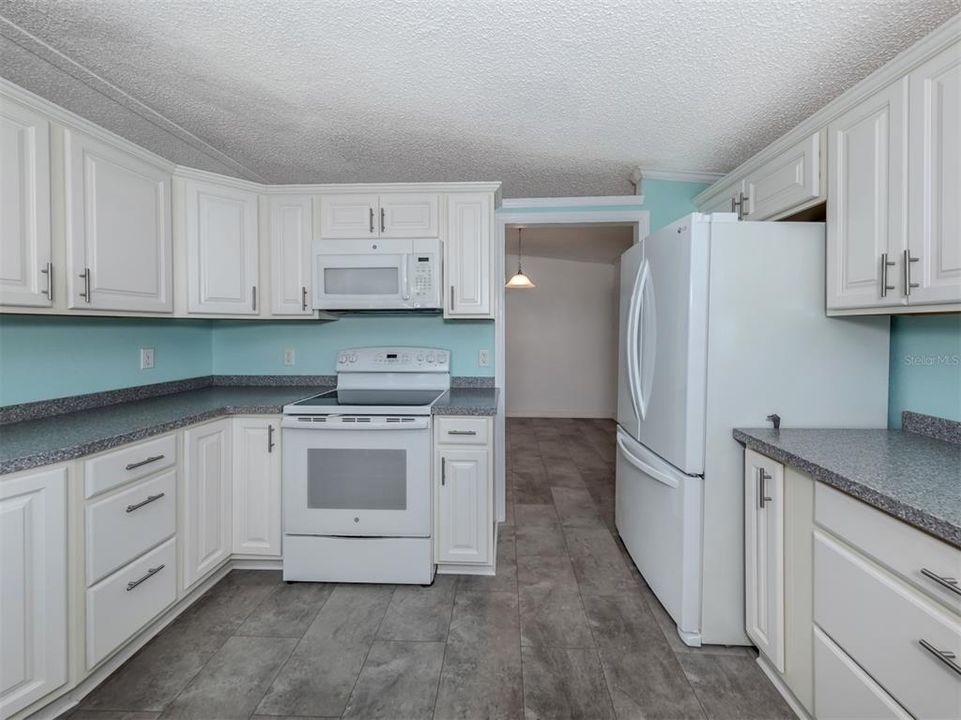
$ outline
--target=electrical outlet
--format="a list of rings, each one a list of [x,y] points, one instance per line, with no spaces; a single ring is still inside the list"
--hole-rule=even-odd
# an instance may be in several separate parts
[[[155,364],[154,348],[140,348],[140,369],[153,369]]]
[[[295,363],[295,350],[290,348],[284,350],[283,355],[283,366],[293,366]]]
[[[479,352],[478,361],[478,365],[481,367],[490,367],[490,357],[488,349],[481,349]]]

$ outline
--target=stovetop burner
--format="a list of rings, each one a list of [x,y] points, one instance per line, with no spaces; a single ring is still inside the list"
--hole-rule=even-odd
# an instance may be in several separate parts
[[[433,389],[429,390],[419,389],[339,389],[330,391],[293,403],[293,407],[328,407],[333,408],[347,406],[421,407],[430,405],[442,395],[443,391]]]

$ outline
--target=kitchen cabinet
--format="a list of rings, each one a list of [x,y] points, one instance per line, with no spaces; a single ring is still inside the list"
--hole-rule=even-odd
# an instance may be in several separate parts
[[[233,554],[281,557],[281,475],[280,418],[237,418],[233,422]]]
[[[783,673],[785,669],[784,646],[784,524],[783,514],[784,480],[783,466],[749,449],[744,457],[745,566],[746,632],[761,652],[770,659],[776,669]]]
[[[230,556],[232,545],[231,425],[229,418],[187,429],[184,433],[184,522],[182,527],[183,569],[183,589],[187,590],[216,568]]]
[[[419,193],[389,193],[385,194],[342,194],[324,196],[321,201],[320,236],[325,239],[413,238],[433,238],[439,235],[439,195]]]
[[[53,301],[51,239],[50,162],[49,148],[50,124],[44,115],[3,95],[0,102],[0,171],[0,305],[13,306],[50,307]]]
[[[797,212],[824,200],[825,195],[821,172],[822,144],[825,139],[825,132],[817,132],[748,173],[744,181],[744,189],[740,201],[742,207],[742,219],[760,221],[773,219]]]
[[[66,467],[60,466],[22,474],[0,480],[0,566],[3,576],[0,586],[0,669],[0,717],[9,717],[66,683],[68,642],[67,627],[67,561]]]
[[[742,178],[729,183],[712,195],[702,203],[698,205],[698,210],[703,213],[733,212],[737,212],[742,198],[744,194],[744,182]]]
[[[435,428],[435,501],[436,511],[435,534],[435,559],[438,564],[490,565],[493,561],[493,486],[491,445],[479,438],[490,438],[490,418],[438,418]]]
[[[258,315],[260,302],[258,295],[259,262],[258,247],[258,193],[225,184],[219,184],[189,178],[184,180],[184,208],[188,313],[239,315]]]
[[[447,234],[445,245],[445,280],[444,318],[492,318],[494,310],[493,303],[494,264],[492,250],[493,198],[489,193],[465,193],[448,195]]]
[[[956,42],[909,74],[908,221],[908,247],[902,259],[903,285],[909,305],[961,303],[961,42]]]
[[[828,125],[829,186],[831,190],[827,202],[827,309],[832,310],[903,305],[906,300],[897,280],[906,240],[905,233],[905,199],[907,123],[907,78],[893,83],[840,116]]]
[[[311,291],[312,198],[308,195],[274,195],[269,197],[269,240],[271,271],[271,298],[270,311],[272,315],[313,315]]]
[[[68,267],[68,307],[75,309],[170,313],[173,309],[171,210],[171,173],[166,167],[136,156],[120,148],[73,130],[64,130],[66,193],[66,239]]]

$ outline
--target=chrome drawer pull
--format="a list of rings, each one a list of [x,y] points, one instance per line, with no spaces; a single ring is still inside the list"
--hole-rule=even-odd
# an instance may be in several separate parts
[[[165,493],[161,492],[161,493],[155,495],[149,496],[144,500],[136,504],[128,505],[125,512],[130,513],[151,503],[164,497]]]
[[[926,650],[955,673],[961,676],[961,665],[955,662],[956,656],[954,652],[940,650],[924,639],[919,639],[919,644]]]
[[[926,568],[921,568],[921,574],[937,583],[943,587],[956,594],[961,596],[961,588],[957,579],[948,577],[941,576]]]
[[[165,564],[162,564],[154,568],[149,568],[145,575],[137,580],[129,582],[127,584],[126,590],[131,591],[142,583],[161,571],[165,568]]]
[[[447,435],[477,436],[477,431],[473,430],[449,430]]]
[[[165,455],[161,454],[160,455],[152,456],[138,462],[125,465],[125,469],[129,471],[154,462],[164,459]]]

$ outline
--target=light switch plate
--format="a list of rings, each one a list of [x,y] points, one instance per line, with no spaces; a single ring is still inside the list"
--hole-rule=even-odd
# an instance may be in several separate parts
[[[152,369],[155,365],[154,348],[140,348],[140,369]]]

